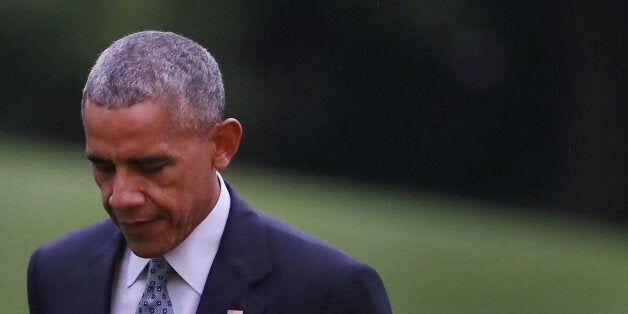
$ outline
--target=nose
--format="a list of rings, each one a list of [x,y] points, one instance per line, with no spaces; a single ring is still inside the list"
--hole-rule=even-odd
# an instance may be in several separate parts
[[[123,173],[117,173],[113,183],[112,192],[108,200],[108,204],[113,208],[118,209],[132,209],[143,205],[145,201],[145,195],[134,178]]]

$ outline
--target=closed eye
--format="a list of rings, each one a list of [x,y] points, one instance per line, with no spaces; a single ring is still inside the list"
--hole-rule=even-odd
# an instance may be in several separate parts
[[[169,164],[165,163],[160,163],[156,164],[146,164],[138,165],[137,167],[140,172],[148,174],[155,174],[160,172]]]
[[[144,156],[146,157],[133,158],[127,161],[131,164],[140,172],[147,174],[156,174],[162,171],[166,167],[170,165],[174,164],[174,158],[167,156]]]
[[[92,165],[97,171],[105,173],[111,173],[115,172],[115,166],[112,162],[93,156],[88,156],[87,158],[89,159],[92,164]]]
[[[170,156],[152,155],[144,156],[130,158],[124,161],[140,173],[149,174],[158,174],[166,167],[175,163],[175,159]],[[88,154],[87,158],[90,160],[95,170],[108,174],[115,173],[116,167],[113,162],[95,155]]]
[[[93,164],[93,165],[99,172],[108,173],[114,173],[115,171],[115,166],[111,163],[104,163],[102,164]]]

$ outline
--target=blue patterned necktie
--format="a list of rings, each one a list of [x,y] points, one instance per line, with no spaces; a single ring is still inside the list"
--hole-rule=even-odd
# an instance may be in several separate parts
[[[170,266],[167,262],[164,257],[150,259],[148,266],[148,272],[145,289],[141,299],[138,305],[137,313],[151,313],[170,314],[174,313],[171,301],[167,289],[166,284],[167,278],[170,272]]]

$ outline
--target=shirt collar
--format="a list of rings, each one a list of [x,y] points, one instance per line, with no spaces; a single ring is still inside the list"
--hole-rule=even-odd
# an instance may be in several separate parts
[[[220,194],[215,206],[205,219],[201,222],[185,240],[172,250],[164,255],[167,261],[180,277],[198,293],[202,294],[210,269],[218,249],[220,242],[226,223],[229,212],[230,204],[230,196],[223,179],[218,172],[217,175],[220,185]],[[149,260],[149,259],[139,257],[131,252],[129,259],[129,265],[127,275],[127,287],[131,286],[139,277],[144,270]],[[197,261],[208,261],[200,263]]]

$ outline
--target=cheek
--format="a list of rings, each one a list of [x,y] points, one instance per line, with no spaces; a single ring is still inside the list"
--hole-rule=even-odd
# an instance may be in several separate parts
[[[101,201],[104,208],[111,214],[112,209],[111,208],[109,204],[109,199],[110,199],[112,194],[111,191],[111,190],[102,189],[101,187]]]
[[[107,181],[95,174],[94,179],[97,185],[101,192],[101,200],[103,204],[106,208],[108,205],[108,201],[112,194],[112,190],[111,185]]]
[[[98,186],[101,192],[101,195],[103,199],[103,201],[108,200],[112,193],[112,190],[109,185],[98,184]]]
[[[107,213],[113,222],[117,225],[118,225],[118,222],[117,217],[111,208],[107,205],[104,206]]]
[[[199,206],[199,194],[197,190],[198,186],[192,185],[180,186],[163,189],[152,190],[147,193],[149,198],[154,205],[158,207],[163,214],[168,216],[168,220],[177,228],[184,228],[183,226],[188,225],[190,220],[197,220],[193,217]],[[188,188],[190,186],[193,188]]]

